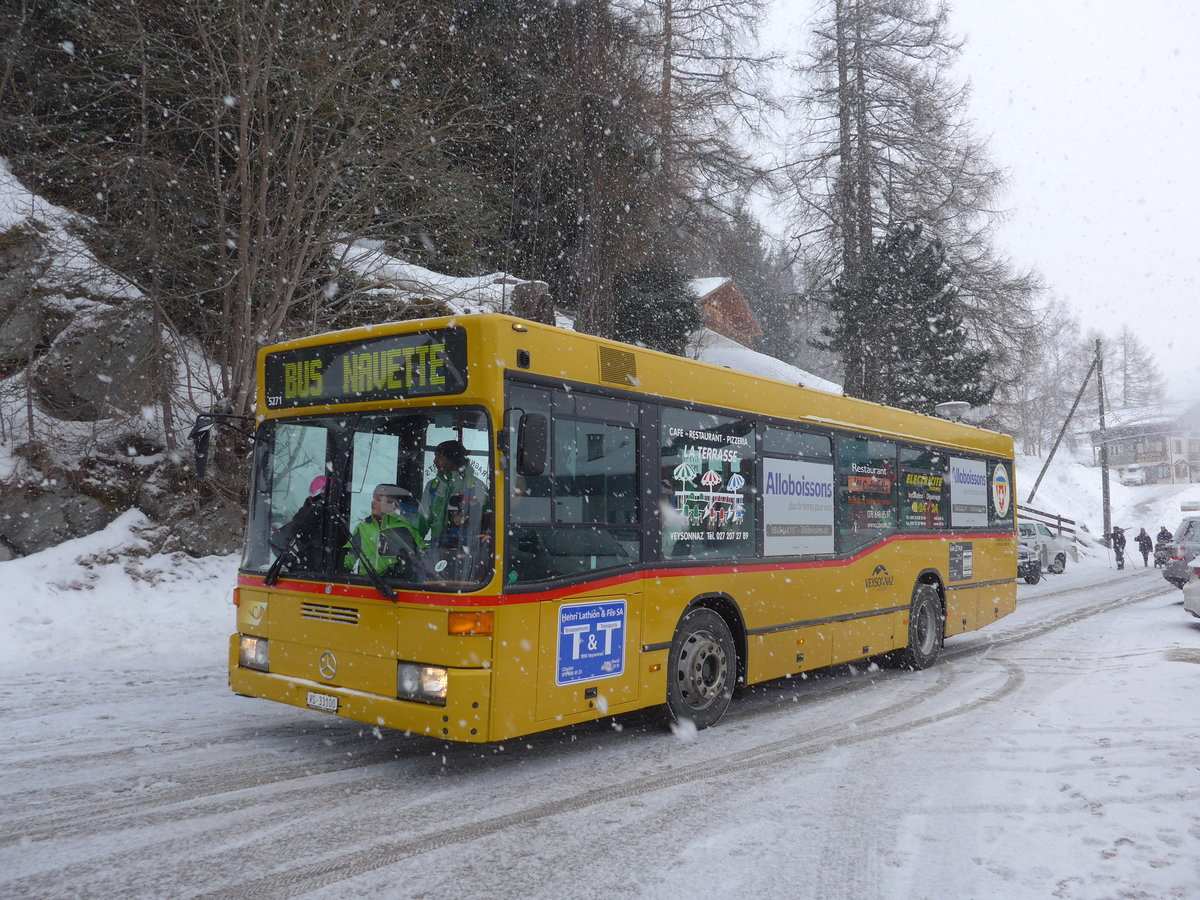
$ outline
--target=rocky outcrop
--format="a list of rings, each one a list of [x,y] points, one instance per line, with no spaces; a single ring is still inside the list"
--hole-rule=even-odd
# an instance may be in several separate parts
[[[54,252],[37,223],[28,222],[0,233],[0,378],[16,378],[16,389],[37,408],[39,440],[20,442],[8,451],[24,463],[19,476],[0,486],[0,560],[30,554],[105,527],[123,512],[137,506],[155,521],[168,522],[180,513],[172,502],[181,492],[162,489],[178,466],[168,459],[160,443],[128,428],[156,398],[155,376],[165,365],[158,329],[145,301],[134,292],[90,292],[84,298],[77,283],[54,283],[69,267],[53,265]],[[66,458],[61,443],[67,422],[97,423],[71,432],[75,441],[85,440],[85,448],[77,459]]]
[[[32,371],[32,383],[41,404],[58,418],[77,421],[92,421],[120,414],[136,414],[144,405],[153,404],[155,397],[154,374],[159,345],[155,322],[145,308],[112,307],[80,312],[35,362]]]
[[[43,240],[31,226],[16,226],[0,233],[0,320],[4,320],[15,310],[20,307],[33,292],[34,286],[48,266]]]
[[[121,511],[110,509],[97,499],[79,493],[67,484],[61,484],[46,490],[22,490],[5,496],[0,507],[0,542],[17,555],[26,555],[55,545],[65,540],[91,533],[104,527],[114,520]]]
[[[39,281],[49,264],[41,236],[33,228],[23,227],[9,230],[0,235],[0,378],[22,369],[40,352],[44,351],[70,320],[70,316],[46,300]]]

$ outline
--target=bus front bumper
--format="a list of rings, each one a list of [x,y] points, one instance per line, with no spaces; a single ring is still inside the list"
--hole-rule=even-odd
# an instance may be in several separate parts
[[[488,724],[490,705],[491,672],[487,669],[449,668],[445,706],[387,696],[340,684],[328,683],[282,673],[260,671],[239,665],[239,634],[233,634],[230,641],[229,666],[229,685],[239,695],[269,700],[300,708],[317,710],[367,724],[411,733],[456,741],[482,743],[490,740]],[[395,669],[394,661],[383,661]]]

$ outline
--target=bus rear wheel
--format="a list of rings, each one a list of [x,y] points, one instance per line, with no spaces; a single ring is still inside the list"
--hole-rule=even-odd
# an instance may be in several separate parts
[[[917,670],[928,668],[936,661],[943,645],[944,625],[940,596],[935,586],[928,584],[918,584],[914,592],[910,611],[908,645],[895,655],[896,663],[902,668]]]
[[[706,608],[695,608],[685,614],[677,626],[670,650],[668,662],[667,706],[673,720],[680,723],[690,722],[699,730],[716,724],[728,708],[736,684],[737,662],[736,647],[728,627],[719,614]]]

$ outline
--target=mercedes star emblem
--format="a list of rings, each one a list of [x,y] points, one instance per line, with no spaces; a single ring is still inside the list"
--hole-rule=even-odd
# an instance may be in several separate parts
[[[323,677],[327,679],[332,679],[336,673],[337,669],[337,661],[335,656],[330,651],[325,651],[321,656],[319,660],[319,670]]]

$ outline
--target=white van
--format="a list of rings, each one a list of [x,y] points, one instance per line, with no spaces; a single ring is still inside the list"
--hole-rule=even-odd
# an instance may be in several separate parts
[[[1039,522],[1022,522],[1018,524],[1018,542],[1025,544],[1035,550],[1045,571],[1059,575],[1065,570],[1068,554],[1077,561],[1076,551],[1072,541],[1059,537],[1045,525]]]

